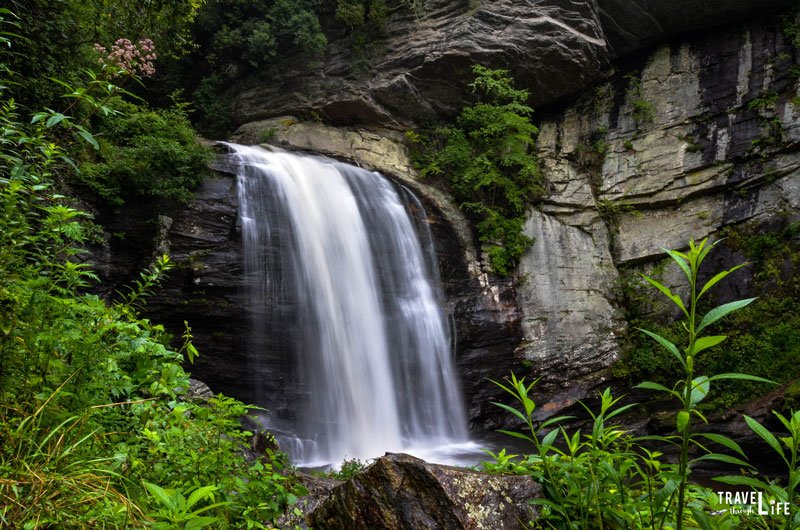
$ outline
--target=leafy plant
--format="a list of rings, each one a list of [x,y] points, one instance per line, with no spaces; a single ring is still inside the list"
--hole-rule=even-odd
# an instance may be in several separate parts
[[[148,515],[155,521],[151,526],[156,530],[168,530],[179,528],[190,530],[204,528],[220,520],[215,517],[200,515],[206,512],[227,504],[223,502],[214,503],[214,494],[218,489],[214,486],[205,486],[196,488],[190,491],[188,499],[179,491],[174,489],[164,489],[155,484],[144,482],[145,487],[152,497],[159,505],[158,509]],[[196,506],[208,500],[212,503],[201,507]]]
[[[774,482],[768,482],[754,477],[744,476],[736,476],[716,477],[717,481],[733,485],[750,487],[767,495],[770,504],[758,507],[762,515],[769,515],[768,520],[776,527],[783,518],[783,528],[789,530],[800,526],[800,513],[797,508],[797,493],[800,482],[800,411],[794,411],[787,417],[777,412],[773,412],[777,418],[786,430],[788,436],[777,437],[754,419],[748,416],[744,416],[746,422],[753,432],[759,436],[780,459],[785,465],[788,475],[785,488]]]
[[[544,195],[544,186],[533,151],[538,130],[529,120],[533,111],[526,103],[529,92],[515,88],[506,70],[492,70],[477,64],[473,68],[475,78],[469,87],[482,98],[480,102],[462,110],[455,127],[442,127],[417,136],[415,159],[423,177],[441,177],[476,226],[479,239],[485,246],[491,268],[502,277],[510,274],[524,252],[534,241],[524,234],[525,208],[532,202]]]
[[[700,301],[715,285],[744,265],[738,265],[713,276],[701,286],[697,280],[701,265],[715,245],[704,240],[698,243],[690,242],[688,252],[664,250],[685,275],[688,283],[687,301],[653,278],[643,275],[644,280],[665,295],[680,311],[684,318],[681,323],[686,345],[681,349],[663,336],[647,330],[641,331],[657,342],[677,365],[681,375],[671,388],[656,382],[642,382],[638,388],[655,390],[680,403],[675,419],[675,435],[636,437],[608,421],[635,405],[624,405],[607,390],[599,395],[599,413],[582,403],[591,424],[591,432],[572,431],[556,426],[567,418],[551,418],[537,426],[533,420],[535,404],[530,396],[533,386],[511,375],[506,383],[496,383],[518,403],[518,409],[502,403],[494,403],[512,414],[526,426],[526,432],[500,431],[532,443],[536,452],[518,461],[504,451],[491,455],[496,461],[484,467],[491,471],[530,474],[544,485],[545,498],[531,501],[542,508],[537,524],[560,528],[730,528],[771,528],[778,519],[777,513],[735,513],[711,489],[691,484],[690,479],[692,467],[703,461],[713,461],[752,470],[741,447],[734,441],[715,432],[696,432],[692,424],[707,421],[698,406],[721,381],[770,382],[763,378],[737,373],[699,374],[695,364],[709,349],[725,340],[725,335],[704,335],[703,331],[755,300],[748,299],[722,304],[700,315]],[[778,438],[750,417],[744,417],[747,423],[783,460],[790,472],[786,487],[746,475],[719,478],[723,482],[740,486],[749,486],[765,493],[771,501],[793,504],[800,479],[800,412],[786,416],[775,414],[790,435]],[[666,463],[661,451],[652,449],[652,442],[677,446],[677,463]],[[780,513],[786,529],[800,523],[796,507]],[[725,453],[714,452],[711,445],[721,448]]]
[[[197,143],[194,133],[183,110],[179,107],[168,110],[151,110],[118,101],[115,106],[119,110],[115,114],[102,117],[98,126],[101,132],[98,151],[93,160],[82,164],[77,180],[111,205],[120,206],[127,200],[145,197],[183,202],[187,201],[206,173],[210,154],[206,148]]]
[[[724,436],[708,433],[693,434],[692,424],[694,418],[708,422],[698,408],[699,403],[709,394],[713,382],[723,380],[746,380],[770,383],[767,379],[738,373],[726,373],[709,376],[695,374],[695,362],[700,353],[723,342],[727,337],[723,335],[701,335],[702,331],[727,315],[752,303],[756,299],[750,298],[727,303],[713,308],[700,318],[698,314],[698,306],[701,299],[712,287],[745,264],[738,265],[717,274],[705,283],[702,287],[698,285],[698,272],[703,261],[717,243],[709,244],[706,239],[698,243],[690,241],[687,253],[664,249],[667,254],[680,268],[686,277],[690,291],[687,303],[661,283],[649,277],[643,277],[670,300],[681,312],[685,318],[682,324],[686,334],[686,346],[682,351],[674,344],[656,333],[642,329],[641,331],[656,341],[673,356],[683,371],[684,379],[676,383],[671,389],[654,382],[639,383],[638,388],[654,390],[677,399],[681,406],[676,417],[677,436],[664,437],[665,442],[676,442],[680,447],[677,475],[678,483],[676,521],[676,527],[680,530],[684,527],[684,511],[686,504],[686,492],[692,465],[703,460],[714,460],[747,467],[747,463],[736,457],[710,452],[700,438],[719,444],[743,457],[744,453],[736,443]],[[690,449],[693,445],[706,453],[694,459],[690,459]]]
[[[186,401],[188,375],[181,366],[183,352],[191,359],[197,355],[188,325],[179,351],[167,347],[169,337],[163,327],[141,317],[138,311],[170,265],[167,257],[160,257],[115,304],[85,292],[98,279],[80,259],[87,239],[86,215],[73,207],[70,200],[56,191],[56,180],[61,181],[78,165],[59,141],[71,141],[64,132],[91,130],[64,126],[84,123],[64,112],[32,113],[23,118],[13,98],[7,98],[0,108],[0,321],[0,526],[32,528],[126,528],[140,526],[146,521],[142,511],[158,497],[164,501],[151,517],[166,526],[200,527],[213,521],[218,527],[265,528],[304,492],[295,482],[283,454],[271,451],[250,462],[243,451],[249,436],[238,421],[248,408],[241,402],[220,395],[203,405]],[[0,93],[7,94],[7,77],[16,77],[5,61],[9,32],[0,33]],[[139,125],[144,132],[152,125],[141,115],[129,121],[128,131]],[[91,109],[102,108],[79,95],[75,96]],[[0,9],[0,31],[4,14]],[[213,490],[214,502],[207,501]]]

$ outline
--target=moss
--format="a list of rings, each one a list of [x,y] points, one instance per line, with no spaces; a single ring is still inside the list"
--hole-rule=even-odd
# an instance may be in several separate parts
[[[721,347],[708,350],[697,359],[698,367],[707,373],[741,372],[768,378],[781,384],[800,379],[800,297],[800,280],[797,273],[800,269],[800,245],[795,238],[800,231],[800,222],[781,219],[777,227],[767,230],[746,226],[725,229],[720,235],[727,238],[722,244],[731,252],[742,255],[749,260],[752,288],[759,297],[753,304],[730,316],[728,322],[715,332],[729,336]],[[634,384],[647,379],[670,385],[677,375],[671,355],[638,332],[637,328],[649,329],[671,340],[680,339],[685,334],[679,325],[659,315],[664,307],[651,289],[638,277],[633,269],[621,273],[618,294],[624,305],[630,329],[623,339],[621,359],[614,368],[614,374]],[[705,410],[716,410],[737,405],[771,391],[772,387],[740,381],[720,382],[714,399],[704,404]],[[742,282],[746,272],[740,271],[730,281]],[[705,302],[704,312],[719,302],[711,299]],[[787,396],[787,404],[796,397],[796,393]],[[654,270],[651,275],[658,278],[661,274]]]
[[[576,146],[573,155],[575,163],[578,167],[596,177],[600,176],[605,158],[609,148],[606,138],[607,130],[605,127],[601,127],[584,136]]]
[[[274,138],[277,132],[277,128],[273,127],[270,127],[259,132],[259,140],[262,144],[268,142]]]

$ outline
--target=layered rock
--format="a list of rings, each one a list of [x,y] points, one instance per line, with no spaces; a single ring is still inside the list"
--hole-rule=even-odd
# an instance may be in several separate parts
[[[542,495],[541,487],[528,476],[513,476],[491,475],[461,468],[429,464],[419,459],[403,454],[389,454],[377,460],[350,480],[334,488],[328,497],[307,516],[310,526],[321,530],[346,528],[395,530],[413,528],[452,530],[495,529],[499,530],[525,528],[528,522],[534,519],[536,512],[528,502]]]
[[[321,18],[329,44],[320,66],[310,70],[294,58],[262,78],[256,73],[230,92],[236,122],[243,123],[284,114],[303,116],[316,115],[331,123],[402,127],[454,116],[472,97],[465,83],[453,81],[469,79],[471,66],[476,63],[510,68],[515,78],[532,92],[531,104],[539,107],[576,92],[602,77],[616,59],[677,33],[729,23],[752,14],[760,15],[792,5],[790,0],[711,0],[700,3],[683,0],[500,0],[490,1],[450,0],[426,0],[421,14],[404,9],[394,10],[386,24],[386,37],[369,48],[373,50],[367,65],[356,66],[352,33],[330,14]]]
[[[567,103],[540,110],[539,159],[551,189],[546,201],[530,210],[524,231],[537,241],[521,261],[516,279],[501,281],[486,274],[473,232],[449,197],[415,178],[400,134],[388,129],[334,128],[286,117],[249,123],[236,134],[241,143],[269,142],[287,148],[314,151],[375,169],[410,187],[422,197],[432,223],[440,268],[457,337],[457,354],[473,429],[481,433],[512,422],[489,403],[503,396],[487,379],[500,379],[512,370],[531,378],[540,377],[537,414],[548,416],[571,406],[606,384],[619,349],[618,339],[625,326],[618,288],[620,277],[662,260],[662,247],[679,248],[689,239],[714,236],[727,226],[769,226],[781,219],[797,220],[800,209],[800,117],[797,79],[790,74],[798,62],[797,51],[784,42],[777,20],[712,31],[668,43],[619,65],[619,72]],[[246,390],[258,382],[284,379],[279,361],[256,372],[247,360],[240,285],[241,259],[233,178],[219,175],[205,183],[192,206],[176,215],[167,236],[174,258],[183,265],[164,293],[153,302],[153,314],[180,330],[183,318],[189,320],[204,354],[194,371],[216,389],[253,400]],[[640,1],[627,16],[648,19],[653,27],[630,34],[618,28],[603,35],[613,41],[614,55],[629,52],[649,39],[673,33],[682,14],[660,23],[666,3]],[[464,67],[485,57],[479,51],[460,52],[453,32],[453,47],[407,71],[391,78],[400,83],[428,83],[421,71],[437,72],[450,86],[456,72],[446,64],[461,52]],[[442,32],[458,19],[466,29],[488,17],[511,2],[493,2],[470,14],[455,3],[437,19]],[[425,115],[427,104],[436,113],[463,101],[446,90],[407,88],[406,94]],[[343,110],[342,98],[372,98],[369,85],[334,96],[321,88],[314,101]],[[619,2],[607,1],[593,8],[605,29],[619,18]],[[297,108],[289,94],[245,115],[250,117]],[[380,106],[390,125],[407,120],[409,110]],[[354,104],[352,121],[367,123],[376,115]],[[587,28],[576,21],[577,35],[551,20],[547,22],[586,42]],[[745,295],[748,281],[740,278],[725,298]],[[252,106],[271,94],[274,87],[250,94]],[[589,3],[561,2],[560,10],[583,10]],[[733,2],[732,17],[752,8],[752,4]],[[370,83],[392,75],[391,61]],[[680,278],[667,268],[664,281],[677,285]],[[435,33],[430,29],[420,51],[433,45]],[[405,49],[411,62],[416,43],[409,37]],[[538,12],[517,19],[520,25]],[[595,74],[576,78],[583,84]],[[536,70],[546,80],[549,69]],[[764,10],[780,2],[763,2]],[[704,14],[695,23],[706,24]]]
[[[518,288],[524,335],[521,353],[533,362],[532,375],[544,376],[545,406],[550,412],[568,405],[593,385],[604,383],[604,369],[615,361],[618,333],[622,328],[619,293],[619,269],[627,275],[664,259],[663,248],[684,248],[689,239],[716,238],[728,226],[770,226],[778,220],[800,219],[800,162],[798,136],[797,78],[790,73],[797,63],[797,52],[784,40],[777,22],[762,24],[751,24],[663,45],[561,110],[551,112],[541,125],[538,154],[553,191],[539,208],[531,213],[525,230],[538,240],[520,263],[520,276],[526,280]],[[746,294],[746,273],[740,271],[736,288],[721,296],[722,301]],[[683,282],[677,267],[664,270],[665,283],[676,286]],[[743,262],[726,252],[728,262]]]

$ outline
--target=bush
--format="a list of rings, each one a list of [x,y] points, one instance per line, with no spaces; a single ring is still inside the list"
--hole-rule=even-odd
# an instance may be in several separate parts
[[[167,256],[156,260],[119,302],[111,304],[84,291],[96,278],[79,259],[86,239],[85,214],[71,207],[67,198],[56,192],[53,178],[76,164],[58,144],[54,131],[71,132],[94,146],[94,137],[71,117],[51,110],[23,119],[12,98],[0,105],[0,296],[0,526],[19,528],[128,528],[179,520],[196,529],[213,520],[218,528],[264,528],[303,492],[285,468],[285,455],[271,452],[249,462],[244,449],[249,435],[238,423],[246,405],[219,395],[207,404],[185,402],[189,376],[181,365],[184,353],[191,359],[197,354],[187,329],[181,348],[170,349],[164,328],[138,316],[140,305],[170,267]],[[185,121],[173,123],[181,115],[128,107],[128,114],[107,119],[104,141],[118,157],[151,157],[150,166],[168,153],[156,149],[155,138],[176,149],[191,150],[194,139]],[[180,198],[186,179],[159,187],[155,194]],[[8,68],[0,61],[0,94],[4,94]],[[179,162],[188,166],[202,157],[195,152]],[[144,180],[133,191],[143,196]],[[0,30],[0,45],[10,43]],[[163,500],[168,497],[174,510],[164,507]],[[116,161],[106,157],[103,161],[111,168]],[[212,492],[221,502],[207,502]],[[155,188],[165,183],[149,182]],[[144,152],[147,145],[156,153]]]
[[[97,136],[100,146],[92,161],[82,164],[78,180],[99,197],[112,205],[119,206],[127,200],[146,198],[185,202],[191,198],[192,190],[199,184],[206,173],[210,155],[209,150],[198,143],[193,130],[184,112],[180,107],[163,110],[153,110],[126,103],[119,103],[115,106],[122,112],[105,117],[99,122]]]
[[[525,104],[528,97],[528,91],[515,89],[506,71],[489,69],[477,64],[473,69],[475,78],[470,86],[481,98],[480,102],[462,110],[455,127],[443,127],[420,134],[409,135],[417,150],[414,157],[423,177],[442,177],[469,217],[475,224],[480,242],[485,245],[491,267],[498,275],[509,275],[525,251],[534,241],[523,233],[526,206],[544,195],[544,187],[533,151],[538,130],[529,120],[533,110]]]
[[[669,385],[646,381],[636,387],[655,391],[679,405],[674,421],[674,432],[668,435],[636,437],[610,421],[636,404],[620,405],[608,389],[600,394],[600,409],[597,413],[582,404],[589,416],[590,430],[569,432],[558,424],[573,417],[550,418],[539,424],[533,421],[536,404],[529,396],[534,385],[512,375],[505,382],[495,383],[515,400],[515,407],[496,402],[526,426],[525,432],[502,431],[531,443],[535,453],[518,462],[503,451],[492,455],[496,461],[485,466],[490,471],[530,474],[543,484],[545,498],[531,500],[542,509],[537,523],[554,528],[716,528],[796,528],[800,523],[795,494],[800,478],[800,412],[793,412],[788,417],[775,413],[789,436],[776,437],[753,419],[745,416],[746,423],[786,465],[789,480],[784,483],[762,480],[751,475],[753,467],[743,460],[748,456],[735,441],[714,432],[697,432],[695,424],[708,422],[698,406],[713,391],[719,391],[722,381],[770,382],[761,378],[739,373],[712,373],[700,376],[699,360],[707,356],[710,350],[727,339],[726,335],[709,335],[710,326],[753,302],[752,298],[726,303],[701,313],[698,302],[719,282],[743,265],[718,273],[701,286],[697,278],[703,261],[715,245],[704,240],[698,243],[690,242],[687,252],[665,250],[685,274],[690,294],[685,300],[651,277],[642,277],[679,309],[682,316],[680,341],[674,342],[648,330],[640,330],[662,348],[677,367],[679,376]],[[728,499],[721,499],[710,489],[692,483],[691,477],[694,467],[709,461],[735,466],[745,473],[715,478],[725,484],[749,487],[763,495],[763,503],[751,511],[741,506],[736,511]],[[652,449],[652,442],[677,448],[677,463],[667,462],[661,452]]]

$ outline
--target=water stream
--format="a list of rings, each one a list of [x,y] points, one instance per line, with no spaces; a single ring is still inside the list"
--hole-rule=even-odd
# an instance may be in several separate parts
[[[250,345],[257,350],[280,347],[288,352],[295,370],[284,386],[291,389],[293,412],[283,419],[265,415],[281,445],[299,466],[323,466],[354,458],[365,460],[390,452],[407,452],[440,463],[457,463],[465,453],[475,453],[477,446],[470,441],[452,353],[451,335],[442,306],[442,294],[434,259],[431,235],[421,203],[409,190],[395,185],[379,174],[324,158],[229,144],[237,168],[241,226],[245,253],[245,273],[250,309]]]

